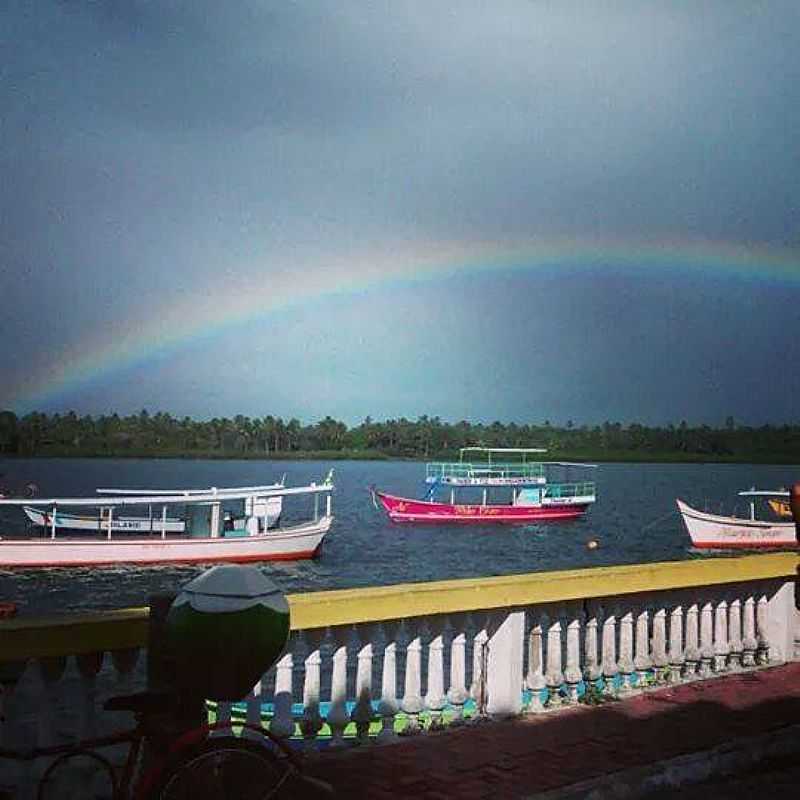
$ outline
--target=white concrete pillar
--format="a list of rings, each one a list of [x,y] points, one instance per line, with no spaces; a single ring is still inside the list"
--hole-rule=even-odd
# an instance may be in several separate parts
[[[456,725],[463,721],[463,708],[468,696],[466,689],[466,635],[462,632],[453,637],[451,645],[450,676],[450,686],[447,693],[447,699],[453,708],[453,720],[451,724]]]
[[[744,617],[743,626],[744,630],[743,645],[743,666],[748,667],[755,666],[755,658],[758,645],[756,638],[755,615],[755,600],[753,595],[746,597],[744,605]]]
[[[575,614],[568,624],[567,631],[567,661],[564,676],[568,691],[568,702],[573,704],[578,702],[578,689],[582,676],[580,665],[580,619]]]
[[[373,650],[371,642],[368,642],[359,649],[357,657],[356,686],[356,703],[351,714],[351,719],[356,723],[356,731],[358,740],[363,743],[368,741],[369,730],[370,724],[375,715],[372,706],[372,672]]]
[[[619,645],[620,653],[618,663],[618,668],[621,675],[621,680],[620,691],[623,695],[630,694],[632,690],[632,675],[634,671],[634,662],[633,658],[634,646],[634,632],[633,615],[632,611],[628,611],[621,615],[620,624],[620,638]]]
[[[321,675],[321,655],[318,646],[310,652],[304,663],[305,669],[303,689],[303,714],[301,725],[306,750],[311,751],[316,750],[316,738],[323,725],[323,720],[320,713]]]
[[[616,686],[616,679],[618,672],[616,653],[616,616],[612,613],[606,616],[603,622],[602,633],[602,673],[604,681],[604,694],[611,696],[616,696],[617,691]]]
[[[340,644],[333,653],[333,667],[331,681],[331,703],[327,719],[332,734],[331,747],[341,747],[344,743],[344,731],[349,721],[346,705],[347,646]]]
[[[699,608],[697,603],[690,603],[687,609],[686,618],[686,636],[684,656],[685,658],[685,676],[686,680],[692,680],[696,679],[701,658],[699,642]]]
[[[488,643],[487,706],[487,712],[494,716],[517,715],[521,710],[522,701],[523,669],[524,612],[520,610],[507,612],[498,612],[502,620],[490,637]]]
[[[294,721],[292,713],[292,682],[293,656],[291,652],[286,652],[276,664],[274,707],[274,715],[269,727],[270,733],[281,739],[288,739],[294,732]]]
[[[431,639],[428,649],[428,689],[425,699],[425,705],[430,712],[430,729],[437,730],[443,727],[442,713],[446,702],[444,691],[444,648],[443,635],[439,633]]]
[[[729,650],[729,668],[733,671],[737,671],[741,670],[743,653],[742,634],[741,603],[737,597],[730,601],[728,618],[729,626],[728,634]]]
[[[679,683],[682,679],[682,674],[685,661],[685,657],[683,647],[683,607],[677,604],[673,609],[670,615],[669,636],[669,650],[668,657],[670,672],[669,674],[671,683]]]
[[[526,680],[527,687],[532,693],[528,710],[535,713],[542,712],[544,708],[542,694],[547,685],[544,677],[543,650],[543,633],[541,624],[538,623],[532,627],[528,639],[528,674]]]
[[[394,723],[398,710],[397,689],[396,654],[396,644],[393,640],[387,643],[384,649],[384,655],[382,671],[381,698],[377,709],[382,721],[382,727],[378,737],[379,741],[388,741],[397,737],[394,728]]]
[[[408,717],[408,724],[405,730],[406,733],[414,733],[420,731],[419,715],[423,708],[423,700],[421,696],[421,654],[422,648],[420,636],[415,636],[407,646],[404,694],[401,707]]]
[[[644,690],[647,686],[647,678],[649,670],[652,668],[652,661],[650,655],[649,612],[646,608],[637,613],[636,624],[635,653],[634,664],[637,677],[637,689]]]
[[[713,641],[713,610],[711,602],[707,602],[701,607],[700,616],[700,653],[701,657],[700,672],[701,677],[707,678],[711,676],[713,671],[714,652]]]
[[[722,599],[717,604],[715,609],[714,624],[714,670],[718,672],[728,671],[728,656],[730,651],[728,641],[728,608],[726,600]]]
[[[561,686],[564,681],[564,675],[562,671],[562,626],[560,618],[556,617],[550,622],[547,631],[547,664],[546,681],[548,693],[547,705],[551,708],[556,708],[562,704],[560,693]]]

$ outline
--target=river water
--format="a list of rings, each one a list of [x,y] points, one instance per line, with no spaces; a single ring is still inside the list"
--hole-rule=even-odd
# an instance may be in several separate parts
[[[800,477],[799,466],[745,465],[602,464],[588,476],[573,472],[569,479],[591,478],[597,482],[598,501],[580,521],[523,526],[459,525],[424,526],[391,524],[371,503],[369,485],[414,498],[423,496],[424,464],[416,462],[210,461],[138,459],[0,459],[0,473],[7,484],[20,486],[31,480],[38,484],[42,496],[92,495],[97,487],[175,488],[249,485],[274,482],[285,472],[287,485],[299,485],[321,480],[332,465],[335,471],[334,523],[317,560],[266,564],[261,567],[286,592],[305,591],[465,577],[499,575],[605,565],[725,556],[693,552],[674,503],[677,496],[700,508],[744,515],[749,507],[735,492],[754,487],[771,489],[789,485]],[[14,601],[24,614],[127,607],[146,604],[149,593],[174,591],[205,568],[196,566],[163,566],[0,571],[0,601]],[[0,536],[16,536],[25,533],[20,509],[0,509]],[[286,499],[286,518],[310,516],[310,500]],[[590,550],[585,544],[594,538],[599,546]]]

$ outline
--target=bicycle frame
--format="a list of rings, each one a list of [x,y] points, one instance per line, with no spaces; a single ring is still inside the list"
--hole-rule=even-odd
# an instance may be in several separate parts
[[[53,757],[53,761],[43,773],[38,783],[37,797],[42,800],[44,788],[48,777],[65,761],[80,755],[94,759],[104,767],[112,784],[112,797],[116,800],[147,800],[151,790],[181,755],[213,737],[214,732],[225,731],[233,735],[230,723],[217,722],[204,724],[185,731],[172,741],[165,754],[155,756],[153,762],[134,784],[135,770],[145,743],[152,738],[147,731],[147,718],[143,717],[134,728],[104,736],[84,739],[78,742],[34,748],[24,751],[17,751],[0,749],[0,759],[27,762],[42,758]],[[301,767],[297,756],[290,747],[262,727],[247,723],[235,726],[243,732],[248,731],[255,735],[250,739],[261,742],[266,749],[273,749],[287,760],[291,772],[301,774]],[[127,743],[129,747],[121,774],[117,778],[117,768],[106,758],[95,751]]]

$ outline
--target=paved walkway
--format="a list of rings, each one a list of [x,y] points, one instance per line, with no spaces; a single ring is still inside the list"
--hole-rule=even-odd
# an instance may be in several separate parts
[[[631,770],[687,754],[718,747],[739,738],[756,736],[800,723],[800,662],[779,667],[662,689],[595,707],[583,706],[501,722],[478,723],[439,733],[405,738],[391,745],[355,747],[351,751],[321,755],[309,764],[309,773],[333,783],[339,796],[351,799],[413,798],[417,800],[530,798],[622,770]],[[764,777],[754,776],[744,792],[735,795],[730,787],[737,783],[714,782],[722,793],[710,792],[698,785],[696,798],[753,796],[753,785],[765,786]],[[793,785],[799,797],[798,773],[789,762],[773,769],[771,786]],[[773,800],[783,797],[778,791],[770,793]],[[674,796],[663,789],[658,798]],[[743,787],[749,779],[738,780]],[[680,797],[689,797],[682,788]]]

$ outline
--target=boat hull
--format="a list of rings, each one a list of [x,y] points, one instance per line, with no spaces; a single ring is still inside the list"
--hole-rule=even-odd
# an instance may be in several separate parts
[[[514,524],[575,519],[583,515],[589,504],[578,503],[553,506],[523,506],[467,504],[450,504],[416,500],[375,492],[390,519],[395,522],[408,522],[438,524],[463,523],[481,524],[494,523]]]
[[[797,548],[796,530],[794,522],[778,523],[714,515],[694,509],[677,499],[678,508],[694,548],[721,549],[733,548],[744,549],[779,548]]]
[[[59,537],[40,539],[0,539],[0,568],[65,567],[236,562],[235,563],[278,560],[295,560],[315,557],[330,527],[333,517],[325,516],[316,521],[271,531],[260,535],[199,538],[100,538]]]

